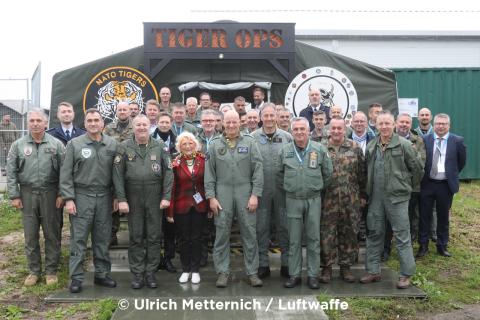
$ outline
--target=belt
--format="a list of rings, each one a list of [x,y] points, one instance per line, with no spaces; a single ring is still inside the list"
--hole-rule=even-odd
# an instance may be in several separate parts
[[[430,178],[429,177],[429,181],[431,181],[433,183],[438,183],[436,184],[448,182],[448,180],[446,179],[442,180],[438,180]]]

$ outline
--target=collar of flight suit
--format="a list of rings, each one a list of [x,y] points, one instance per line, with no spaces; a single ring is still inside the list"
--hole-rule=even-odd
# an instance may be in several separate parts
[[[30,132],[28,134],[27,142],[30,143],[36,143],[32,136]],[[46,134],[48,133],[44,132],[44,134],[40,143],[44,143],[47,142]]]

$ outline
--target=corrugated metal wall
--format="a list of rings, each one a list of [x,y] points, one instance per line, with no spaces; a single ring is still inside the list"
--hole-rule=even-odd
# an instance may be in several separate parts
[[[471,68],[463,69],[394,69],[397,78],[398,98],[419,98],[419,107],[427,106],[431,109],[433,114],[442,113],[446,113],[450,115],[451,119],[451,126],[450,131],[461,136],[465,137],[465,142],[467,146],[467,162],[466,166],[462,172],[461,178],[468,179],[480,179],[480,69],[475,69]]]

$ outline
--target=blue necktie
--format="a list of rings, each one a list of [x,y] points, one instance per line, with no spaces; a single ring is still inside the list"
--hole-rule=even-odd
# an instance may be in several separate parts
[[[70,131],[68,129],[65,131],[65,134],[68,142],[71,138],[70,133]]]

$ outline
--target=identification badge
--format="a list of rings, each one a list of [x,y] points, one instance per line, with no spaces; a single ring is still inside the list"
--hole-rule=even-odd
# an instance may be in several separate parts
[[[309,168],[313,168],[313,169],[317,168],[317,166],[318,156],[316,152],[310,152],[309,157]]]
[[[261,145],[267,144],[267,138],[262,136],[261,138],[260,136],[260,144],[263,144]]]
[[[133,161],[135,159],[135,155],[133,154],[128,154],[127,156],[129,161]]]
[[[32,153],[32,147],[30,146],[25,146],[24,148],[24,152],[25,156],[30,156]]]
[[[285,157],[286,158],[293,158],[294,156],[294,152],[286,152]]]
[[[116,164],[120,163],[121,160],[121,156],[119,155],[117,155],[114,160],[115,165]]]
[[[240,146],[242,147],[238,147],[237,149],[238,153],[248,153],[248,147]]]
[[[218,152],[220,155],[225,155],[226,151],[226,148],[220,148],[219,147]]]
[[[349,151],[345,153],[345,156],[350,157],[356,156],[355,155],[353,151]]]
[[[281,137],[276,137],[272,139],[273,143],[281,143],[283,142],[283,138]]]
[[[81,151],[82,157],[86,159],[90,157],[92,154],[92,150],[88,148],[82,148]]]
[[[155,162],[155,163],[152,164],[152,171],[155,173],[161,172],[160,171],[161,168],[159,164]]]
[[[156,161],[157,160],[156,155],[150,155],[150,160],[152,161]]]
[[[196,203],[197,204],[201,203],[203,200],[203,198],[199,192],[198,192],[194,194],[193,197]]]

